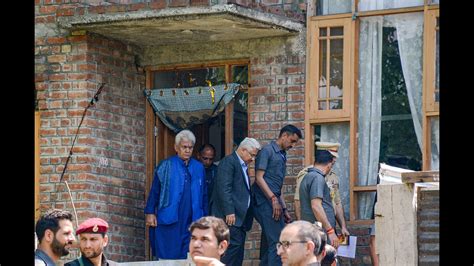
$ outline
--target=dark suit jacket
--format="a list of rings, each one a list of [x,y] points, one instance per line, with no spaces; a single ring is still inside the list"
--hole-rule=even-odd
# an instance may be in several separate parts
[[[245,180],[246,177],[243,171],[238,157],[235,151],[233,153],[225,157],[219,162],[213,188],[212,197],[212,207],[211,214],[225,220],[225,216],[231,214],[236,214],[236,219],[235,226],[242,227],[247,231],[251,229],[253,220],[252,207],[252,202],[248,207],[248,200],[250,197],[250,190]],[[248,180],[249,186],[250,184],[250,180]]]

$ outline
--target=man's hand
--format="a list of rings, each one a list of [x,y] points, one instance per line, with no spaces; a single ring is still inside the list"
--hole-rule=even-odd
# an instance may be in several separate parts
[[[235,219],[235,214],[228,214],[230,215],[226,215],[226,223],[230,226],[231,226],[235,224],[236,217]]]
[[[284,209],[284,213],[283,211],[285,223],[287,223],[287,224],[292,222],[292,219],[287,209]]]
[[[328,236],[329,238],[332,246],[336,249],[338,248],[339,244],[339,240],[335,232],[334,232],[330,234],[328,234]]]
[[[281,205],[276,197],[272,197],[271,201],[272,201],[273,214],[272,217],[273,218],[277,221],[280,219],[280,214],[281,216],[282,209]]]
[[[218,266],[225,266],[225,264],[224,264],[215,258],[206,257],[202,256],[194,256],[193,259],[194,262],[198,265]]]
[[[341,233],[346,237],[350,236],[350,234],[346,227],[342,227],[344,228],[341,228]]]
[[[156,227],[157,225],[157,220],[155,215],[153,214],[146,214],[146,225],[149,226]]]

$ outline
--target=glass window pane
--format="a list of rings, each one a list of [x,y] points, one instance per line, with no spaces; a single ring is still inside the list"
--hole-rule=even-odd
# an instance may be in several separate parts
[[[232,73],[232,77],[231,81],[235,83],[243,84],[247,85],[248,83],[248,66],[246,65],[242,65],[244,66],[233,66],[231,67]]]
[[[360,0],[359,3],[358,7],[358,11],[380,10],[387,9],[401,8],[408,7],[419,6],[423,6],[424,4],[424,0],[403,1],[393,0]]]
[[[330,36],[343,36],[343,27],[331,27],[330,30]]]
[[[319,99],[323,99],[327,97],[327,80],[326,76],[327,68],[327,40],[320,40],[320,53],[319,82]]]
[[[320,28],[320,36],[327,36],[327,28]]]
[[[328,107],[332,110],[338,109],[342,109],[343,108],[343,104],[342,100],[333,100],[329,101],[329,103],[330,106]]]
[[[329,79],[330,86],[330,93],[329,97],[332,98],[338,97],[342,97],[343,85],[343,39],[330,40],[330,81]]]
[[[376,192],[357,192],[356,195],[358,204],[357,209],[358,207],[358,219],[365,220],[373,219],[374,206],[375,202]]]
[[[343,13],[350,13],[351,11],[352,0],[319,0],[317,1],[316,2],[316,15],[325,15]]]
[[[327,102],[325,101],[318,101],[318,110],[327,110]]]
[[[431,4],[439,4],[439,0],[431,0],[431,2],[430,0]]]
[[[331,123],[318,125],[314,125],[314,142],[318,141],[329,142],[336,142],[341,144],[338,153],[339,157],[333,167],[333,170],[339,178],[339,189],[341,201],[343,205],[345,217],[348,218],[350,206],[349,205],[349,193],[350,185],[349,181],[350,159],[349,154],[350,136],[349,125],[348,121],[343,123]]]
[[[237,147],[244,138],[248,136],[248,91],[244,90],[241,90],[235,95],[234,100],[233,123],[234,147]],[[232,77],[231,82],[247,85],[248,83],[248,67],[246,64],[241,66],[231,66]]]
[[[154,89],[165,88],[187,88],[199,86],[208,86],[208,81],[213,85],[225,84],[225,66],[219,67],[213,67],[196,69],[184,70],[158,71],[154,73]]]
[[[234,140],[234,147],[237,147],[244,138],[248,136],[248,114],[247,110],[248,104],[248,91],[240,91],[236,94],[234,104],[233,130]]]
[[[431,126],[431,170],[439,170],[439,117],[432,117],[430,122]]]
[[[416,170],[421,170],[421,151],[418,139],[421,135],[417,136],[414,124],[422,119],[413,119],[413,115],[418,118],[417,112],[421,109],[421,86],[412,86],[416,84],[421,84],[421,70],[422,54],[413,52],[410,50],[421,50],[416,47],[422,46],[422,34],[413,34],[419,38],[412,37],[403,39],[404,43],[400,43],[400,38],[404,38],[407,29],[397,33],[393,21],[386,21],[384,17],[361,18],[360,30],[359,73],[358,144],[358,172],[356,184],[363,186],[376,184],[379,163],[383,162],[394,166]],[[412,113],[408,97],[405,72],[410,73],[411,89],[411,96],[414,104]],[[403,65],[399,48],[402,44],[405,49],[403,57],[405,61]],[[403,67],[412,67],[421,66],[414,71],[403,70]],[[423,30],[422,24],[417,23],[417,30]],[[417,16],[414,21],[423,21]],[[398,18],[407,19],[404,15]],[[409,38],[415,38],[414,42]]]

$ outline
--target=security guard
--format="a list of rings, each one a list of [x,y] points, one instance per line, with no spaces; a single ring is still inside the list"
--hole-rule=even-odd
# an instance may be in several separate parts
[[[331,167],[330,171],[325,177],[326,184],[329,188],[331,201],[336,214],[335,217],[341,229],[341,233],[346,236],[347,238],[350,234],[347,229],[345,221],[343,208],[340,196],[339,187],[339,179]],[[294,197],[295,201],[295,212],[297,219],[301,219],[301,213],[300,196],[299,189],[301,182],[306,174],[308,173],[308,169],[313,167],[313,165],[306,167],[299,172],[297,176],[297,183]],[[340,146],[340,143],[320,142],[315,143],[317,150],[325,150],[338,159],[338,150]]]
[[[103,253],[104,248],[108,245],[108,240],[107,231],[109,226],[107,222],[100,218],[90,218],[81,223],[76,231],[76,235],[79,235],[81,257],[63,265],[68,266],[86,266],[91,265],[96,266],[119,265],[112,261],[106,259],[105,255]]]

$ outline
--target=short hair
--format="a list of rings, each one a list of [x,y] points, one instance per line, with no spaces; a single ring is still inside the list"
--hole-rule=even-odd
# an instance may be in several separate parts
[[[287,134],[291,135],[298,134],[296,135],[300,138],[302,138],[302,134],[300,130],[296,127],[293,125],[290,124],[285,126],[280,130],[279,137],[280,137],[286,132]]]
[[[321,227],[317,224],[315,224],[315,225],[318,230],[319,236],[320,234],[321,244],[318,250],[315,249],[315,255],[318,256],[322,253],[327,243],[327,236],[326,234]]]
[[[331,162],[335,156],[332,155],[329,151],[325,150],[316,150],[315,163],[322,164],[326,165],[327,164]]]
[[[230,243],[230,232],[228,227],[224,221],[220,218],[219,218],[212,216],[205,216],[195,221],[190,225],[189,230],[191,233],[197,228],[202,230],[206,230],[207,229],[212,228],[218,242],[218,244],[225,240]]]
[[[39,242],[41,242],[44,236],[47,229],[51,230],[54,234],[60,229],[59,222],[61,220],[65,220],[63,219],[70,220],[72,223],[72,215],[69,211],[65,210],[57,209],[50,209],[45,212],[39,219],[36,224],[35,229],[36,234],[38,238]]]
[[[298,220],[288,224],[288,225],[297,227],[298,229],[296,237],[302,241],[311,241],[313,242],[315,246],[314,251],[315,252],[320,249],[321,243],[321,238],[320,236],[318,227],[316,225],[304,220]]]
[[[256,139],[247,137],[239,144],[239,148],[251,149],[255,148],[255,149],[259,150],[261,149],[261,145],[260,144]]]
[[[321,262],[321,265],[330,265],[334,262],[336,261],[337,256],[337,252],[335,248],[333,246],[329,245],[325,245],[324,247],[326,251],[326,255],[324,257]]]
[[[196,140],[196,139],[193,133],[189,130],[185,130],[187,129],[181,131],[176,135],[175,140],[175,145],[179,145],[180,142],[184,139],[191,141],[193,145],[195,144]]]
[[[199,148],[198,152],[201,153],[205,151],[203,150],[210,149],[215,153],[216,153],[216,151],[215,147],[211,144],[207,143],[209,144],[204,144]]]

